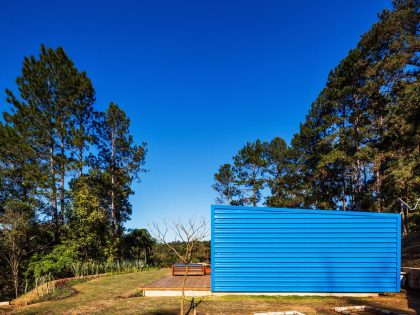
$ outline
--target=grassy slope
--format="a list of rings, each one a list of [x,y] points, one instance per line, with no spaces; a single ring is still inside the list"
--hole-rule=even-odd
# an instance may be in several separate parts
[[[127,299],[138,290],[140,286],[168,274],[168,270],[163,269],[158,271],[150,271],[105,277],[99,278],[75,285],[74,288],[77,292],[75,295],[61,300],[45,302],[31,305],[24,307],[16,307],[11,309],[12,313],[23,314],[69,314],[92,313],[98,312],[102,314],[110,307],[117,309],[119,304],[124,304]]]
[[[162,315],[177,314],[179,298],[167,298],[133,297],[142,285],[168,274],[169,270],[163,269],[158,271],[150,271],[105,277],[78,284],[74,288],[79,292],[72,296],[61,300],[40,303],[23,307],[16,307],[3,308],[5,311],[18,314],[84,314],[88,313],[107,314],[135,314]],[[278,311],[297,310],[308,314],[335,314],[329,311],[333,307],[347,305],[381,305],[408,312],[409,305],[413,305],[413,298],[409,297],[404,293],[391,294],[374,298],[341,298],[319,297],[278,297],[232,296],[207,298],[198,306],[198,314],[251,314],[258,311]]]

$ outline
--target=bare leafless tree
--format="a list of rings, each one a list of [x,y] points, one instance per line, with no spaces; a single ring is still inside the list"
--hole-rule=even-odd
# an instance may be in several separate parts
[[[193,258],[194,250],[198,242],[204,240],[208,235],[208,230],[207,223],[204,217],[199,217],[194,216],[184,221],[179,218],[176,220],[164,221],[162,228],[157,223],[153,223],[152,232],[158,241],[164,244],[175,253],[175,254],[186,267],[185,273],[182,284],[182,296],[180,314],[184,315],[185,291],[185,285],[188,273],[188,264],[190,264]],[[168,240],[168,232],[171,231],[175,236],[174,241],[180,241],[186,246],[181,249],[174,246]]]

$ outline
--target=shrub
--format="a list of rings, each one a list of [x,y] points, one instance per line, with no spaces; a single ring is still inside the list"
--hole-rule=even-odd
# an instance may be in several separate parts
[[[72,274],[71,266],[77,261],[77,249],[69,244],[61,244],[55,246],[51,252],[44,256],[34,255],[31,260],[28,270],[28,275],[32,275],[35,279],[36,278],[46,275],[51,275],[55,278],[67,276]]]

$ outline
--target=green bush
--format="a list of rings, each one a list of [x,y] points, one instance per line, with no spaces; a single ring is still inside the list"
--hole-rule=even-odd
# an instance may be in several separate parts
[[[46,275],[51,275],[55,278],[64,277],[71,275],[72,271],[71,267],[77,260],[78,256],[77,251],[75,247],[68,244],[61,244],[55,246],[51,252],[43,256],[35,255],[32,258],[27,273],[35,278],[37,278]]]

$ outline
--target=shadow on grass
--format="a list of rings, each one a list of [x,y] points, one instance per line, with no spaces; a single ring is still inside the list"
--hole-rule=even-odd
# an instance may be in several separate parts
[[[192,314],[195,307],[196,309],[200,304],[204,302],[204,299],[199,299],[197,300],[193,298],[190,302],[190,304],[187,309],[185,314],[188,315]],[[157,311],[153,311],[146,313],[149,315],[179,315],[179,311],[173,310],[159,310]]]
[[[191,311],[192,313],[196,307],[204,301],[204,299],[199,299],[198,301],[193,298],[192,299],[190,302],[189,308],[187,312],[186,311],[186,315],[189,315]]]
[[[416,311],[417,314],[420,314],[420,290],[410,289],[408,289],[407,292],[407,296],[408,304],[409,308],[415,311]]]

